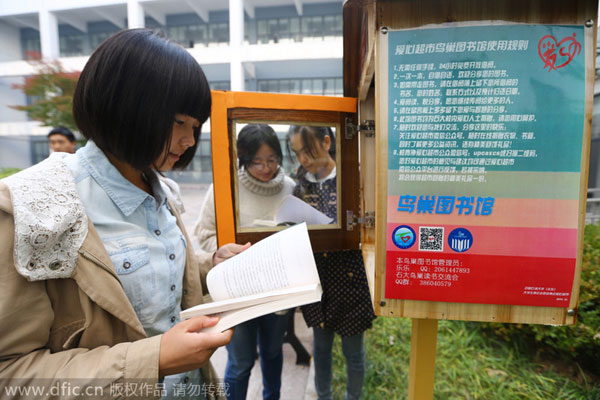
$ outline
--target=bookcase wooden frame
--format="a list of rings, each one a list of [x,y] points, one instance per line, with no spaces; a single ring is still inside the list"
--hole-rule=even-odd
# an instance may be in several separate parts
[[[340,160],[344,167],[337,172],[341,179],[341,200],[338,205],[340,220],[338,229],[310,229],[309,233],[314,251],[320,251],[340,249],[359,249],[359,229],[346,230],[346,210],[352,210],[356,216],[359,208],[358,183],[358,138],[344,139],[346,117],[356,121],[356,113],[357,103],[355,98],[266,93],[212,91],[211,136],[211,144],[213,156],[213,175],[218,246],[231,242],[244,243],[249,241],[253,243],[275,232],[278,228],[256,232],[236,232],[235,177],[236,160],[234,148],[235,139],[233,129],[235,121],[245,121],[249,120],[276,123],[321,123],[325,125],[334,125],[338,127]]]

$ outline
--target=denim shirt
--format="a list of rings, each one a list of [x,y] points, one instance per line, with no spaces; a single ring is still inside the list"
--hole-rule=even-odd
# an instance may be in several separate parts
[[[122,176],[92,140],[72,155],[65,158],[65,163],[73,175],[77,190],[89,218],[93,223],[114,265],[125,292],[133,307],[148,337],[166,332],[180,320],[183,278],[186,260],[186,241],[167,202],[167,197],[155,173],[145,173],[153,192],[153,196],[138,188]],[[201,384],[200,370],[165,377],[164,384],[168,391],[166,398],[173,396],[172,388],[181,388],[181,384]],[[179,399],[186,397],[177,395]]]

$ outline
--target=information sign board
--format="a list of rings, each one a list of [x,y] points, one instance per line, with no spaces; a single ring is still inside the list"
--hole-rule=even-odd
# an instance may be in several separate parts
[[[576,267],[581,162],[584,122],[585,81],[584,26],[514,24],[394,30],[387,32],[388,88],[388,177],[385,298],[467,303],[568,307]]]

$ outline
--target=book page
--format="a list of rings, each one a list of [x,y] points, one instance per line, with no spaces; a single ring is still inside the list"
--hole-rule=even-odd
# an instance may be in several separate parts
[[[273,291],[287,288],[307,285],[320,282],[315,263],[306,225],[305,222],[274,234],[253,245],[245,251],[231,258],[211,269],[207,276],[207,285],[213,301],[218,301]]]
[[[298,223],[305,222],[309,225],[326,225],[331,223],[334,220],[297,197],[288,194],[281,203],[275,218],[276,225],[287,222]]]
[[[248,309],[252,306],[265,303],[277,301],[288,298],[303,298],[310,293],[311,296],[322,292],[320,284],[316,283],[311,285],[287,288],[282,290],[235,298],[225,300],[216,302],[203,303],[187,309],[180,313],[182,319],[188,319],[196,316],[217,314],[233,310]]]
[[[321,300],[322,292],[320,285],[316,285],[312,290],[281,298],[268,302],[247,307],[247,308],[222,312],[218,315],[220,319],[215,326],[205,328],[201,331],[206,333],[220,332],[257,317],[271,313],[284,310],[295,307],[320,301]]]

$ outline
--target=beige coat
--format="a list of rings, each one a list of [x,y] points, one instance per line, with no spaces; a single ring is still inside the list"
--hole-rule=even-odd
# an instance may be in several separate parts
[[[22,384],[24,379],[51,378],[73,378],[77,384],[103,385],[105,396],[111,392],[112,383],[121,384],[130,380],[143,380],[151,383],[158,382],[159,353],[161,336],[147,337],[125,293],[111,261],[91,221],[87,236],[80,249],[76,267],[71,278],[31,282],[16,272],[13,259],[14,232],[13,211],[9,189],[0,181],[0,382],[8,385],[7,379],[16,379]],[[189,245],[183,285],[182,309],[201,303],[206,273],[213,263],[208,253],[199,261]],[[201,369],[206,383],[215,383],[216,377],[209,362]],[[178,224],[190,243],[178,215]],[[50,380],[41,379],[30,383],[37,385]]]

